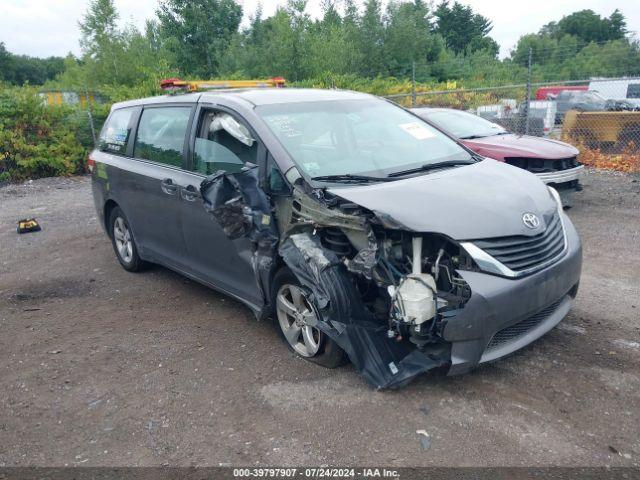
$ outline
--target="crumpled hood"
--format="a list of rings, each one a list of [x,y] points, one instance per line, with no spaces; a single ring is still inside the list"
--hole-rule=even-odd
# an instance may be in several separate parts
[[[360,186],[330,187],[329,192],[375,212],[382,219],[398,223],[403,228],[414,231],[440,233],[457,240],[467,240],[518,235],[532,236],[541,233],[557,208],[555,201],[545,185],[534,175],[524,170],[489,159],[470,165],[451,168],[397,181]],[[524,225],[522,218],[525,212],[535,213],[541,221],[539,228],[531,229]]]
[[[550,139],[530,136],[521,136],[513,134],[506,134],[504,135],[497,135],[476,139],[460,140],[464,145],[481,155],[502,161],[508,157],[540,158],[547,159],[562,159],[576,156],[579,152],[576,148],[566,143]]]

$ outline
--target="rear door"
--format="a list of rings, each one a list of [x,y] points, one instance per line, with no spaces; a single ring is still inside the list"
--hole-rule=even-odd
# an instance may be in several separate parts
[[[121,188],[126,192],[127,214],[133,229],[136,241],[141,251],[142,256],[182,270],[187,263],[186,247],[182,238],[180,184],[184,182],[184,169],[189,129],[195,108],[193,104],[162,105],[144,106],[135,133],[131,165],[127,175],[121,182]]]
[[[200,184],[207,176],[222,170],[228,172],[238,172],[246,162],[258,163],[266,156],[264,148],[249,131],[247,127],[237,116],[225,111],[203,108],[199,108],[194,123],[194,129],[191,141],[191,159],[188,165],[189,173],[181,185],[182,197],[182,226],[191,269],[201,278],[259,307],[263,302],[251,262],[252,258],[251,243],[245,238],[229,240],[222,229],[205,209],[199,192]]]

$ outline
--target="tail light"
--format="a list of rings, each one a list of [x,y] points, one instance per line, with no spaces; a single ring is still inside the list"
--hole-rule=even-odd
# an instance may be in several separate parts
[[[95,165],[95,160],[90,156],[88,156],[87,163],[87,168],[89,172],[89,173],[93,173]]]

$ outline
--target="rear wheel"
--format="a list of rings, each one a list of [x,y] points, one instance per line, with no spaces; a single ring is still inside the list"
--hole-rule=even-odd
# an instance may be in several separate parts
[[[111,211],[109,225],[109,232],[114,250],[119,261],[125,270],[132,272],[136,272],[142,270],[147,264],[139,257],[136,245],[127,218],[119,207],[116,207]]]
[[[277,273],[274,279],[273,303],[275,307],[275,319],[280,332],[290,349],[303,358],[328,368],[334,368],[344,363],[346,358],[343,350],[329,337],[314,326],[318,322],[323,321],[317,308],[310,299],[308,290],[303,287],[290,270],[284,268]]]

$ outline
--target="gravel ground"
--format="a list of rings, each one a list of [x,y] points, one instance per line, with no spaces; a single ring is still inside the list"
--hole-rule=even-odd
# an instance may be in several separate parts
[[[639,466],[640,457],[640,176],[588,171],[584,180],[585,188],[569,212],[584,242],[584,269],[577,303],[565,321],[548,335],[514,356],[455,379],[427,374],[400,391],[372,391],[349,365],[329,371],[291,355],[271,324],[255,322],[247,307],[158,266],[140,275],[122,270],[96,218],[87,177],[45,179],[0,189],[0,466],[29,465],[137,466],[142,465],[274,465],[499,466],[586,465]],[[14,230],[17,219],[35,215],[44,227],[41,232],[18,236]],[[427,446],[415,431],[424,429],[431,439]]]

